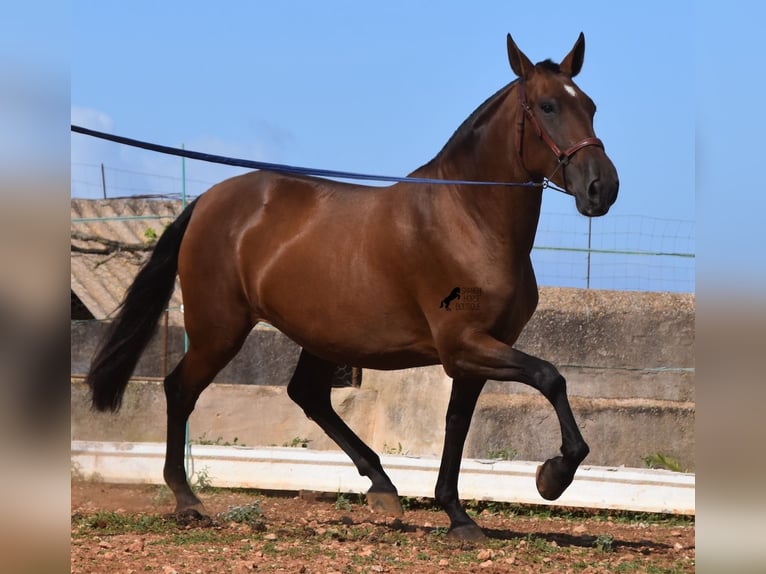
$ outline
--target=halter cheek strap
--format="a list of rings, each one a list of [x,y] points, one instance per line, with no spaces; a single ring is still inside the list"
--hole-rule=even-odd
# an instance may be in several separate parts
[[[527,100],[524,80],[519,78],[518,85],[518,91],[519,103],[524,113],[520,115],[517,125],[516,144],[516,148],[523,166],[522,149],[525,117],[529,122],[537,134],[546,144],[551,149],[558,161],[558,165],[554,173],[559,169],[566,166],[573,155],[582,148],[589,146],[596,146],[604,149],[603,141],[596,137],[589,137],[583,139],[562,151],[549,135],[542,127],[539,123]]]

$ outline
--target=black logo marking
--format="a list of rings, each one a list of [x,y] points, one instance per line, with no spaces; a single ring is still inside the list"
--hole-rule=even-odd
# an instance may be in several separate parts
[[[443,308],[447,311],[481,311],[480,301],[482,294],[482,289],[479,287],[455,287],[441,302],[439,308]],[[451,307],[449,304],[456,300],[460,300]]]
[[[456,299],[460,299],[461,295],[461,291],[460,287],[455,287],[450,293],[450,294],[441,301],[439,308],[444,308],[448,311],[451,311],[450,306],[451,302]]]

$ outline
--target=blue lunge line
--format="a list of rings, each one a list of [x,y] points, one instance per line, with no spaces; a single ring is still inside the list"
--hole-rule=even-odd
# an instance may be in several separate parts
[[[520,183],[504,182],[492,182],[436,179],[428,178],[374,175],[317,168],[311,168],[234,158],[160,145],[106,133],[74,125],[71,125],[71,131],[111,141],[125,145],[136,147],[167,154],[203,161],[253,169],[269,170],[282,173],[346,179],[391,182],[403,182],[423,184],[439,184],[493,186],[537,187],[546,187],[545,183],[527,182]]]

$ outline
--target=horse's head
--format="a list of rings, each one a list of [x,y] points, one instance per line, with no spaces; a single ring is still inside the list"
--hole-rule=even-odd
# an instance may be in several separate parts
[[[516,146],[524,168],[536,179],[546,177],[575,197],[577,209],[586,216],[598,216],[606,214],[618,195],[619,181],[615,167],[605,153],[603,143],[594,135],[593,120],[596,109],[595,103],[571,80],[580,72],[584,57],[584,37],[582,32],[573,48],[558,65],[548,60],[534,65],[517,46],[509,34],[507,39],[509,60],[512,69],[519,77],[516,89],[521,110],[517,123]]]

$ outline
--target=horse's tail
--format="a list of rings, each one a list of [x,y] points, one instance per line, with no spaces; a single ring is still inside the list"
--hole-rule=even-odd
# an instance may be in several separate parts
[[[92,362],[86,381],[92,391],[92,406],[99,411],[119,411],[126,387],[140,356],[154,334],[159,318],[166,308],[174,290],[180,246],[196,203],[195,199],[162,234],[147,262],[142,266],[120,306],[116,317],[112,322]]]

